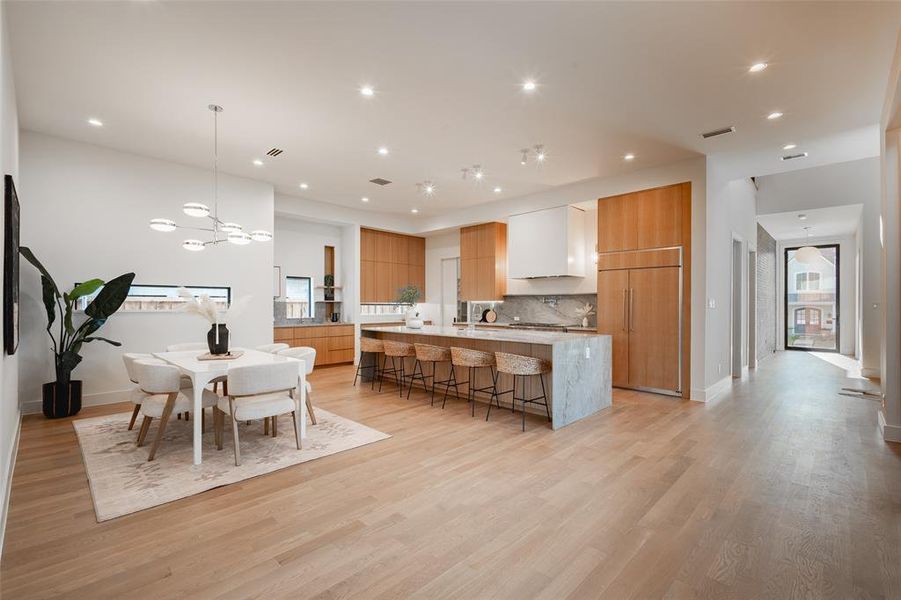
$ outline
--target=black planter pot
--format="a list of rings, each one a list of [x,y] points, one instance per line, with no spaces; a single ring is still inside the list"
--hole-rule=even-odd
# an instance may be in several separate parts
[[[43,401],[42,406],[45,417],[53,419],[74,416],[80,411],[82,404],[82,380],[71,380],[67,383],[63,382],[56,382],[46,383],[42,385]]]
[[[227,354],[229,347],[229,332],[225,324],[218,324],[218,344],[216,337],[216,331],[217,325],[213,325],[207,334],[207,338],[210,354],[217,355]]]

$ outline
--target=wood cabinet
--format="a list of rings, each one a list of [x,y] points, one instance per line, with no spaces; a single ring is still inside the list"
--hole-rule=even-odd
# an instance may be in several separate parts
[[[425,298],[425,238],[369,229],[361,228],[361,285],[360,302],[367,303],[392,302],[396,300],[399,290],[409,285],[417,286]]]
[[[493,222],[461,228],[461,262],[461,300],[468,301],[491,300],[502,300],[506,292],[507,274],[507,224]]]
[[[354,358],[354,324],[323,324],[297,327],[275,327],[273,337],[275,342],[287,343],[292,347],[305,346],[315,348],[317,353],[316,364],[321,365],[337,364],[352,362]]]
[[[691,264],[691,184],[687,182],[598,200],[598,332],[613,336],[613,384],[617,386],[680,394],[686,398],[690,396]]]

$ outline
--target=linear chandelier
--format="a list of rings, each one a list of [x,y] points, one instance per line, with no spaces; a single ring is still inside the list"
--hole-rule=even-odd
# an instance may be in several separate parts
[[[234,222],[225,222],[219,219],[218,208],[218,114],[224,111],[220,105],[211,104],[207,107],[214,115],[214,142],[213,165],[214,180],[213,193],[213,211],[207,205],[197,202],[188,202],[183,205],[183,212],[190,217],[201,218],[208,218],[211,222],[212,227],[195,227],[178,225],[175,221],[165,218],[157,218],[151,219],[149,224],[151,229],[161,232],[171,232],[177,229],[184,229],[212,233],[212,239],[204,241],[197,239],[186,239],[181,246],[188,251],[202,251],[207,246],[227,242],[237,245],[246,245],[254,241],[262,242],[271,241],[273,237],[271,232],[263,230],[253,230],[249,234],[243,231],[243,227],[239,224]]]

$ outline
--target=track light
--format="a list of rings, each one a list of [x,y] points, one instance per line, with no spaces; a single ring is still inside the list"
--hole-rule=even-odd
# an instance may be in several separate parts
[[[529,150],[527,149],[522,149],[521,152],[521,162],[520,160],[521,165],[526,165],[528,161],[529,155]]]
[[[535,157],[536,161],[540,163],[545,161],[546,155],[542,144],[539,144],[534,147]]]

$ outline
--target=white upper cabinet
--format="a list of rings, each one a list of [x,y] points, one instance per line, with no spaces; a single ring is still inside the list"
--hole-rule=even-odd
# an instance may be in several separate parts
[[[571,206],[559,207],[511,216],[508,220],[508,277],[516,279],[569,276],[574,277],[584,277],[586,258],[584,222],[584,211]]]

